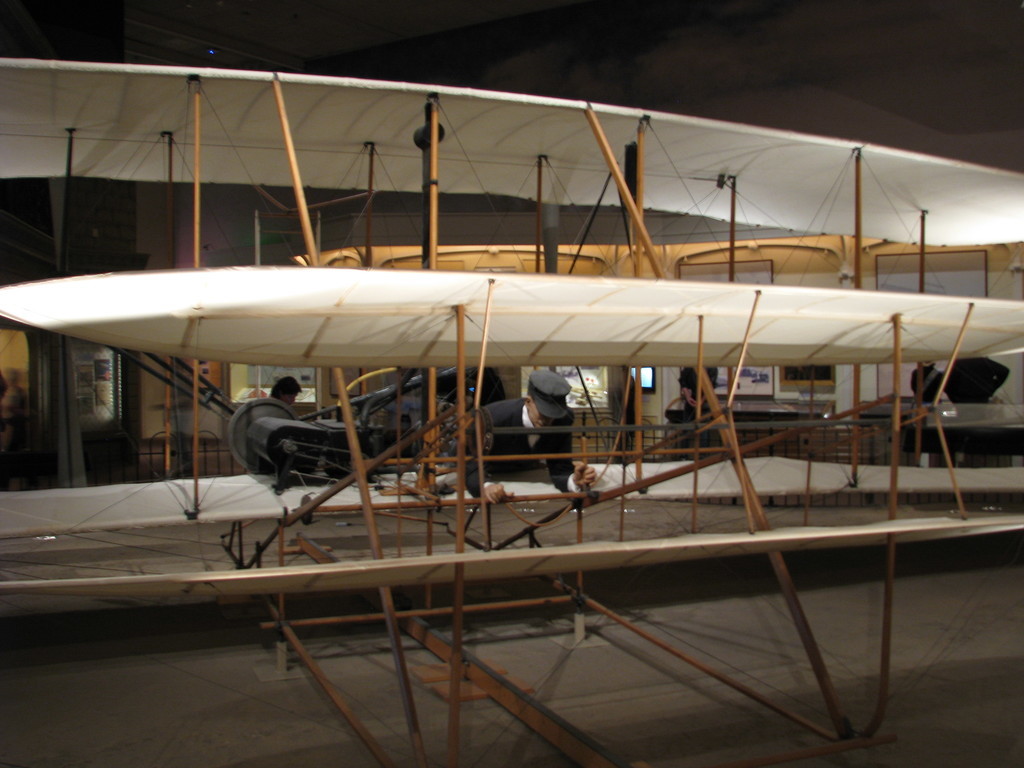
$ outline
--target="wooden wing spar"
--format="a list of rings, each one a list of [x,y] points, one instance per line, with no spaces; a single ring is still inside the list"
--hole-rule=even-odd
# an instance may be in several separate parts
[[[213,119],[203,121],[201,182],[290,186],[293,182],[283,146],[273,86],[276,79],[285,98],[296,155],[305,185],[333,190],[371,142],[386,162],[388,180],[394,191],[422,191],[422,159],[412,137],[423,124],[425,100],[436,99],[448,139],[439,145],[440,190],[449,193],[521,196],[530,188],[538,159],[543,156],[557,180],[557,202],[591,206],[599,200],[608,169],[585,113],[589,106],[615,152],[635,140],[640,125],[646,126],[644,207],[653,210],[730,220],[730,195],[721,193],[720,177],[733,177],[744,201],[740,218],[748,224],[795,231],[854,235],[854,187],[850,165],[856,151],[867,164],[861,206],[864,236],[914,242],[921,212],[928,211],[928,238],[933,244],[960,245],[1024,240],[1024,175],[843,139],[822,137],[678,115],[575,101],[461,88],[267,72],[12,59],[0,59],[0,152],[5,177],[59,177],[65,174],[69,129],[74,129],[73,175],[141,181],[166,181],[167,164],[160,144],[172,135],[184,159],[195,140],[189,94],[198,87]],[[192,170],[183,159],[174,178],[190,181]]]
[[[948,358],[972,306],[960,357],[987,356],[1020,350],[1024,336],[1024,313],[1020,302],[930,295],[624,278],[286,267],[245,267],[111,274],[26,283],[0,289],[0,314],[14,321],[116,347],[229,362],[319,366],[383,364],[411,367],[452,365],[457,356],[456,306],[466,308],[466,353],[471,363],[478,354],[490,296],[487,360],[491,365],[683,365],[697,362],[700,317],[704,318],[704,361],[710,365],[736,365],[748,324],[751,329],[746,365],[889,363],[893,354],[892,318],[900,317],[904,362]]]

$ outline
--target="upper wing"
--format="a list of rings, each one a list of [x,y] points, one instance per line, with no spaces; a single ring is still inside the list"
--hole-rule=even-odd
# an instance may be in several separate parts
[[[558,202],[589,206],[597,202],[608,171],[584,114],[584,102],[439,86],[232,70],[0,59],[0,153],[5,177],[64,176],[70,128],[74,128],[74,175],[161,182],[168,178],[163,136],[171,133],[181,150],[194,142],[188,77],[198,76],[203,96],[201,181],[290,186],[292,182],[271,82],[279,77],[304,184],[333,190],[370,141],[386,160],[388,181],[396,191],[422,191],[422,163],[412,135],[424,123],[423,102],[436,93],[448,139],[440,144],[440,189],[451,193],[523,196],[531,187],[538,156],[544,156],[558,179]],[[650,118],[644,158],[646,208],[729,219],[729,194],[716,194],[719,175],[735,176],[744,202],[741,219],[749,224],[805,232],[854,234],[854,186],[850,169],[852,152],[860,150],[868,169],[861,194],[863,235],[903,242],[916,240],[920,212],[927,210],[930,242],[955,245],[1024,240],[1024,175],[856,142],[643,110],[592,105],[613,148],[635,141],[641,119]],[[175,166],[175,179],[189,180],[191,151],[183,151]]]

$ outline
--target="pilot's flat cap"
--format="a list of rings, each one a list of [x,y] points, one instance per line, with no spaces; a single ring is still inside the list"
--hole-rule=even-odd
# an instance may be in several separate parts
[[[530,374],[528,386],[528,393],[535,403],[541,414],[552,419],[559,419],[573,414],[566,404],[565,400],[572,388],[564,377],[550,370],[542,369],[534,371]]]

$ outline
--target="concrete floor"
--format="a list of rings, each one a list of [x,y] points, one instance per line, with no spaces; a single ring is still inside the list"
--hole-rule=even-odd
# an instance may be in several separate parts
[[[377,764],[292,653],[286,671],[277,664],[277,632],[258,627],[265,616],[258,603],[193,600],[101,600],[13,596],[0,601],[0,766],[26,768],[88,767],[249,768],[297,765],[373,766]],[[895,744],[799,761],[798,766],[1024,766],[1019,720],[1024,709],[1024,588],[1019,535],[997,535],[900,547],[888,715],[879,733],[897,735]],[[713,765],[818,746],[823,740],[707,677],[601,615],[587,614],[587,640],[574,647],[572,609],[558,606],[470,615],[466,621],[466,650],[534,689],[537,698],[627,764],[640,761],[656,768]],[[740,557],[585,575],[586,592],[652,633],[825,727],[829,726],[818,688],[765,558]],[[872,719],[877,689],[883,565],[881,548],[794,554],[787,558],[846,715],[856,730]],[[228,568],[215,526],[192,524],[172,528],[0,542],[0,566],[5,579]],[[385,630],[378,624],[300,628],[300,635],[329,678],[399,766],[413,765]],[[568,759],[497,705],[487,699],[463,703],[460,766],[572,766]],[[414,674],[415,704],[431,766],[446,765],[447,702]],[[637,503],[625,514],[629,532],[637,537],[676,534],[689,525],[689,506]],[[365,539],[359,518],[321,518],[302,532],[333,547],[338,557],[365,556]],[[289,602],[290,617],[368,611],[372,595],[338,595]],[[550,586],[534,581],[470,587],[468,602],[551,595]],[[743,520],[738,507],[719,507],[701,511],[701,528],[727,527]],[[414,641],[405,639],[408,666],[416,672],[438,661]],[[410,554],[422,545],[422,533],[405,523],[402,550]],[[543,535],[549,544],[576,531],[568,519]],[[385,543],[393,554],[399,538],[393,521],[382,520]],[[802,510],[774,509],[775,525],[803,516]],[[422,596],[411,589],[406,595],[416,605]],[[618,527],[614,511],[605,524]],[[431,621],[444,634],[445,621]]]

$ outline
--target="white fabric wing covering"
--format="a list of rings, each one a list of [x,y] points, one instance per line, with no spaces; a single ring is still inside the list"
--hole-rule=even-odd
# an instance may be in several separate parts
[[[465,351],[471,365],[480,359],[485,318],[489,309],[486,363],[493,365],[680,365],[696,363],[703,317],[704,361],[709,365],[737,365],[749,323],[749,346],[744,362],[750,365],[882,363],[893,359],[893,317],[900,317],[903,359],[908,362],[948,358],[970,309],[970,320],[960,351],[961,357],[986,356],[1018,350],[1024,337],[1024,313],[1020,302],[915,294],[625,278],[287,267],[230,268],[122,273],[26,283],[0,289],[0,313],[11,320],[117,347],[217,361],[312,366],[383,364],[414,367],[454,365],[459,341],[456,307],[465,307]]]
[[[435,93],[447,139],[439,145],[439,189],[447,193],[523,196],[533,185],[538,156],[545,156],[559,192],[554,202],[590,206],[599,201],[608,170],[585,114],[585,102],[427,85],[232,70],[0,59],[0,153],[5,177],[59,177],[65,174],[69,127],[74,129],[74,175],[161,182],[168,176],[164,133],[171,133],[177,146],[174,179],[190,182],[194,130],[189,78],[197,76],[202,95],[201,182],[290,186],[292,182],[272,83],[279,80],[304,185],[332,190],[373,142],[394,191],[422,191],[422,158],[411,137],[424,122],[424,103]],[[644,202],[646,209],[730,219],[730,195],[716,183],[720,175],[736,177],[741,222],[803,233],[853,234],[855,189],[852,166],[854,152],[860,151],[865,168],[861,193],[863,235],[901,242],[916,241],[921,211],[928,211],[928,237],[931,244],[960,245],[1024,241],[1024,175],[841,139],[835,139],[637,109],[591,105],[615,153],[636,139],[641,124],[646,124]]]

